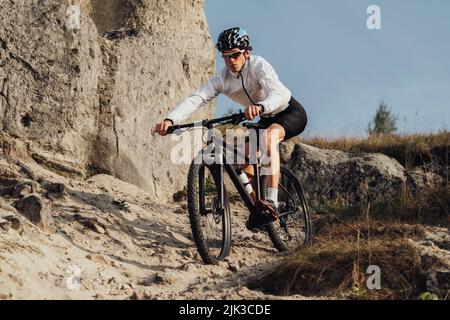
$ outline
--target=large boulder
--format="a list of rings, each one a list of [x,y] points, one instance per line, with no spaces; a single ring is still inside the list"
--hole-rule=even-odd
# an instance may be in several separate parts
[[[150,133],[156,122],[162,119],[169,110],[213,74],[215,68],[213,43],[210,39],[203,8],[203,0],[158,1],[148,0],[33,0],[29,1],[3,0],[0,9],[0,111],[1,130],[13,136],[27,141],[27,149],[34,160],[43,166],[67,176],[85,178],[100,173],[108,173],[146,189],[154,198],[165,199],[185,184],[186,166],[173,166],[170,162],[170,149],[173,144],[169,138],[156,137]],[[211,115],[211,108],[204,108],[191,117],[197,119]],[[79,27],[76,22],[78,10],[80,14]]]
[[[288,145],[282,148],[282,157],[290,166],[303,183],[309,199],[315,205],[327,204],[338,202],[343,205],[355,205],[364,200],[379,200],[398,199],[403,193],[407,184],[407,176],[402,165],[396,160],[379,153],[369,154],[356,154],[333,150],[324,150],[304,144]]]

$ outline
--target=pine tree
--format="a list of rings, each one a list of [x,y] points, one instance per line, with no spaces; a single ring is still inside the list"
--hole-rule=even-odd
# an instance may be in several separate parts
[[[383,101],[381,101],[376,112],[373,122],[373,127],[370,122],[368,128],[368,132],[370,135],[379,134],[394,134],[397,129],[396,125],[397,117],[393,115],[389,109],[387,104]]]

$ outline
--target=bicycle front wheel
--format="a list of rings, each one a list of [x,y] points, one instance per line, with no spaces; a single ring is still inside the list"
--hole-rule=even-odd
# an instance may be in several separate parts
[[[282,165],[280,169],[280,178],[278,188],[279,212],[279,219],[265,228],[272,242],[278,251],[292,251],[300,247],[309,243],[311,239],[311,225],[309,209],[306,200],[302,184],[292,171],[287,167]],[[266,194],[267,180],[267,176],[262,176],[262,194]]]
[[[220,187],[219,166],[213,164],[209,165],[205,163],[197,164],[193,162],[190,167],[188,178],[187,192],[189,217],[194,240],[198,251],[205,264],[215,264],[229,255],[231,243],[231,226],[230,207],[227,192],[224,186],[224,202],[221,206],[220,199]]]

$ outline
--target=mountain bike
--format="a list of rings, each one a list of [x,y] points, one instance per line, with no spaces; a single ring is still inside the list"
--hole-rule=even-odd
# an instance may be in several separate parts
[[[255,174],[253,183],[256,196],[255,202],[238,176],[239,167],[234,163],[228,163],[227,153],[231,152],[235,155],[245,157],[238,149],[223,142],[215,128],[229,124],[237,125],[242,123],[243,127],[257,132],[263,129],[259,123],[245,122],[245,115],[241,112],[230,116],[181,125],[174,125],[167,130],[169,134],[181,134],[187,130],[200,127],[209,131],[205,146],[193,160],[189,169],[187,185],[187,192],[189,219],[195,244],[202,259],[206,264],[215,264],[229,255],[231,246],[231,216],[229,196],[224,180],[225,172],[229,176],[231,181],[245,205],[252,214],[260,214],[257,203],[266,196],[267,176],[261,174],[261,165],[257,148],[251,148],[255,151],[253,155],[256,160],[253,165]],[[267,233],[276,249],[280,252],[294,250],[301,246],[309,243],[311,239],[311,225],[310,216],[302,184],[296,176],[287,166],[281,165],[279,185],[279,209],[277,220],[266,224],[262,227]],[[256,134],[258,147],[260,134]]]

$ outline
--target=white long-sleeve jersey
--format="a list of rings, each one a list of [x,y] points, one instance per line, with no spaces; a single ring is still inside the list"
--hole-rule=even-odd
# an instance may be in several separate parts
[[[271,117],[281,112],[287,108],[291,97],[291,92],[281,82],[273,68],[265,59],[259,56],[252,55],[246,63],[241,73],[243,77],[245,88],[254,102],[263,106],[264,112],[260,115],[263,117]],[[167,115],[166,119],[170,119],[174,124],[182,121],[197,109],[221,94],[225,95],[235,102],[245,107],[252,104],[242,87],[242,80],[237,73],[233,73],[225,66],[220,73],[206,82],[206,83],[177,106],[174,110]]]

